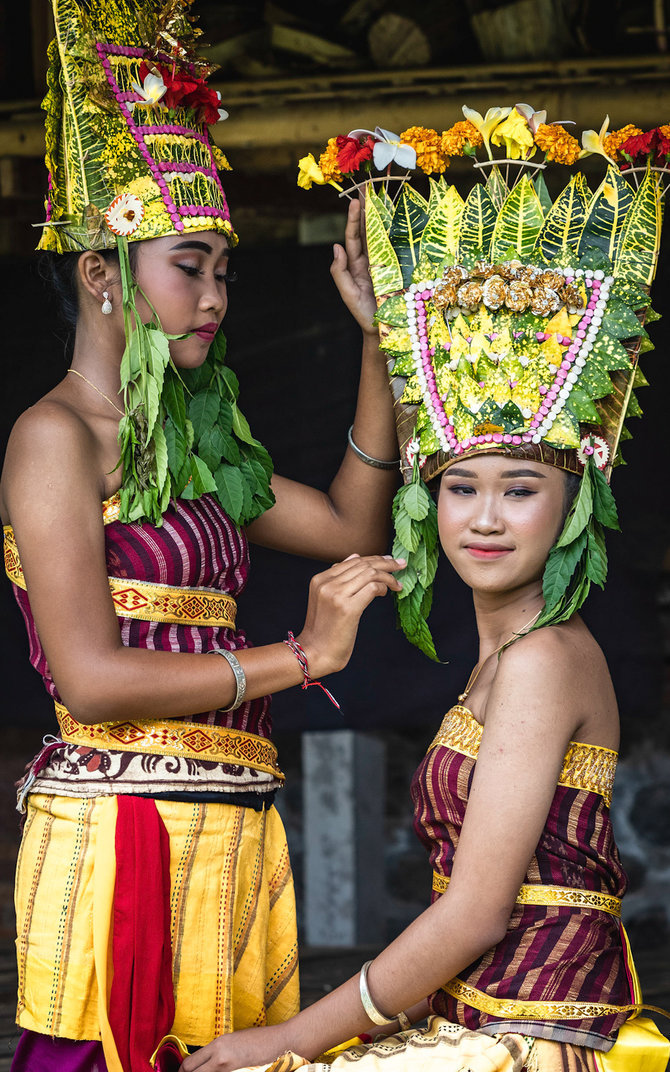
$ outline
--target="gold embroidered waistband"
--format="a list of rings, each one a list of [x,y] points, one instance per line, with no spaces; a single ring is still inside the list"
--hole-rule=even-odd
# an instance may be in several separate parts
[[[636,1004],[618,1005],[596,1002],[564,1001],[533,1001],[517,999],[505,999],[495,998],[455,977],[441,989],[464,1003],[485,1013],[502,1019],[519,1020],[586,1020],[640,1010],[641,1006]]]
[[[225,593],[203,588],[176,587],[127,578],[108,577],[109,587],[117,616],[167,624],[177,624],[235,629],[236,602],[233,597]],[[27,589],[13,530],[8,525],[4,529],[4,556],[6,573],[10,580],[20,588]]]
[[[236,602],[230,595],[200,588],[184,588],[133,580],[110,577],[108,581],[117,616],[156,622],[235,629]]]
[[[97,748],[172,756],[241,765],[274,775],[281,782],[285,777],[277,764],[277,750],[271,741],[250,733],[224,727],[184,722],[170,719],[142,719],[120,722],[107,722],[90,725],[77,722],[63,705],[56,701],[55,706],[63,740],[68,743]]]
[[[567,907],[591,909],[605,912],[619,918],[621,913],[621,900],[616,897],[593,891],[551,885],[525,884],[521,887],[515,903],[519,905],[530,905],[546,907]],[[450,878],[433,871],[432,889],[436,892],[444,894],[449,884]]]

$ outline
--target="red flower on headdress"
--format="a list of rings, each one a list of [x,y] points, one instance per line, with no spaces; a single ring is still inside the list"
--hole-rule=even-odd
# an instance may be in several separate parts
[[[632,136],[622,143],[620,147],[620,151],[633,159],[641,155],[648,155],[654,150],[655,146],[654,141],[655,129],[645,133]]]
[[[643,156],[649,157],[653,154],[656,162],[661,158],[667,158],[670,153],[670,139],[662,128],[655,128],[645,133],[632,136],[622,143],[620,147],[620,152],[633,161],[638,157]]]
[[[341,172],[345,174],[350,174],[358,170],[362,164],[372,159],[374,144],[374,138],[368,135],[362,142],[357,138],[346,136],[338,136],[336,140],[338,151],[337,161]]]
[[[204,81],[200,81],[196,88],[188,94],[186,106],[194,110],[200,123],[211,124],[218,122],[221,117],[219,113],[220,101],[218,93],[208,87]]]
[[[139,74],[142,82],[151,69],[160,74],[166,87],[166,91],[160,102],[161,106],[174,110],[179,108],[194,111],[197,123],[210,124],[218,122],[220,118],[225,118],[220,113],[220,98],[216,91],[208,87],[204,80],[182,67],[155,64],[151,67],[144,61],[140,65]]]
[[[670,138],[658,128],[658,138],[657,157],[666,157],[670,156]]]

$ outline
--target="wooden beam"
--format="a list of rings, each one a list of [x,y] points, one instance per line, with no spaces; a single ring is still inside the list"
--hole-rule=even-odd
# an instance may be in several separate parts
[[[631,122],[647,128],[667,121],[667,80],[670,69],[670,55],[650,57],[565,61],[549,63],[389,72],[363,72],[254,83],[216,83],[231,118],[211,129],[216,141],[228,152],[235,167],[235,151],[253,152],[266,161],[266,154],[277,153],[277,170],[281,170],[290,154],[319,150],[328,138],[356,127],[373,127],[378,124],[398,133],[415,123],[441,130],[460,118],[463,102],[483,112],[495,101],[540,100],[552,119],[573,119],[579,128],[599,126],[605,114],[610,114],[611,130]],[[40,157],[45,152],[42,119],[35,102],[17,104],[0,109],[0,156]]]
[[[294,53],[305,58],[311,62],[330,67],[340,67],[360,62],[356,53],[343,46],[319,36],[293,27],[280,24],[276,24],[271,27],[270,36],[270,42],[273,47]]]
[[[25,122],[9,122],[0,123],[0,157],[10,157],[19,156],[36,157],[43,156],[45,151],[44,128],[42,123],[36,123],[33,119]]]

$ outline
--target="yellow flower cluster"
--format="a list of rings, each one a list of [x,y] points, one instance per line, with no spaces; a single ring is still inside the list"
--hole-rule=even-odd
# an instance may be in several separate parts
[[[574,164],[580,155],[581,147],[578,140],[570,134],[559,124],[542,124],[538,126],[535,136],[535,143],[546,155],[546,160],[568,165]]]
[[[441,145],[442,154],[449,157],[464,155],[466,146],[477,148],[483,144],[483,137],[472,122],[468,120],[457,121],[450,129],[442,132]]]
[[[644,133],[641,129],[633,124],[628,124],[617,131],[613,131],[606,135],[603,142],[605,151],[613,160],[618,161],[622,160],[623,156],[619,151],[620,146],[630,137]]]
[[[412,126],[401,133],[400,138],[401,142],[410,146],[415,149],[417,157],[417,166],[427,174],[437,173],[442,174],[450,163],[442,149],[442,140],[439,134],[434,130],[418,126]]]
[[[534,154],[535,148],[532,135],[526,119],[514,108],[507,117],[494,128],[490,135],[490,143],[499,147],[504,146],[507,158],[512,160],[527,159]]]
[[[324,180],[328,182],[332,180],[339,182],[344,178],[338,164],[338,153],[337,138],[334,137],[329,139],[325,150],[321,154],[319,160],[319,167],[322,173]]]
[[[658,129],[663,136],[670,139],[670,124],[665,125],[661,125]]]

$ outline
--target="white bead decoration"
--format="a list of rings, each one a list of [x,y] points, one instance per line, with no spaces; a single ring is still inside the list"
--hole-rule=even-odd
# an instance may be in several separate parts
[[[597,340],[613,276],[605,277],[603,270],[557,269],[569,282],[583,277],[587,288],[591,293],[591,307],[584,310],[561,364],[548,363],[547,368],[551,376],[562,375],[560,385],[554,380],[553,399],[546,413],[535,413],[526,407],[521,410],[524,420],[532,419],[531,427],[521,434],[524,442],[539,443],[546,436],[565,405]],[[449,392],[439,396],[433,362],[434,348],[429,345],[429,329],[440,320],[435,314],[428,316],[426,306],[440,280],[432,280],[425,283],[411,284],[404,296],[408,317],[408,329],[416,375],[430,423],[443,451],[450,454],[458,454],[476,443],[501,442],[502,436],[470,436],[459,444],[453,426],[453,417],[445,413],[444,404]],[[452,357],[445,364],[453,372],[458,368],[459,358]],[[498,365],[502,356],[514,356],[512,351],[506,355],[491,353],[487,355]],[[473,366],[477,362],[479,354],[469,352],[464,355]],[[517,359],[522,368],[527,368],[530,362],[527,356],[519,355]],[[456,309],[447,309],[445,315],[446,320],[453,319],[460,311]],[[576,331],[584,332],[584,337],[577,338]],[[471,410],[476,413],[479,407],[472,406]]]

